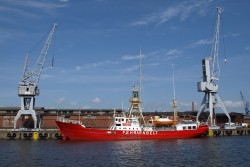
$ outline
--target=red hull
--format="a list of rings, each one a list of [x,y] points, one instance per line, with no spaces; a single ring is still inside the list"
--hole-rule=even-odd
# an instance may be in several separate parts
[[[197,129],[193,130],[175,130],[155,131],[157,130],[149,131],[145,131],[115,130],[105,130],[89,128],[86,128],[78,124],[67,123],[63,122],[56,121],[57,124],[61,132],[62,136],[64,140],[68,139],[73,140],[141,140],[162,139],[173,139],[188,138],[192,138],[201,137],[208,132],[208,127],[206,126],[201,126]]]

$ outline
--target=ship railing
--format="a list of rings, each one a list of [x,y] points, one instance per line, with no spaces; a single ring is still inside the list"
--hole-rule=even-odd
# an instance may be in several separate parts
[[[79,120],[72,120],[68,118],[61,117],[57,117],[57,121],[67,123],[78,124],[82,125],[82,122]]]

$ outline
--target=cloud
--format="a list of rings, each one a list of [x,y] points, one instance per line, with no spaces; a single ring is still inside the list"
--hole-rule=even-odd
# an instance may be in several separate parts
[[[0,21],[2,22],[14,24],[16,23],[16,21],[8,18],[5,16],[0,16]],[[9,32],[3,32],[5,33],[3,35],[7,35],[6,34],[7,33]],[[1,12],[1,8],[0,10]],[[8,36],[9,34],[7,34]],[[12,33],[11,35],[13,35]],[[1,36],[2,36],[2,35],[1,35]]]
[[[233,32],[232,37],[236,37],[240,36],[240,33],[234,33]]]
[[[160,55],[156,58],[158,59],[158,62],[160,62],[172,60],[178,58],[182,56],[183,51],[179,49],[168,49],[170,50],[165,50],[159,51],[158,55]]]
[[[17,16],[28,17],[35,19],[41,18],[39,16],[34,13],[28,12],[25,10],[18,9],[12,8],[1,6],[0,9],[1,12],[4,13],[2,12],[9,13],[15,13]]]
[[[59,72],[64,74],[67,73],[73,73],[77,71],[84,70],[86,70],[95,69],[99,67],[104,66],[106,67],[112,65],[118,64],[122,63],[118,61],[114,61],[106,60],[104,61],[93,63],[83,65],[79,66],[81,65],[78,65],[69,69],[63,69]]]
[[[124,60],[135,60],[140,58],[140,56],[138,55],[124,55],[126,56],[122,56],[121,59]]]
[[[101,101],[101,99],[97,97],[91,100],[93,101],[91,102],[96,103],[100,103]]]
[[[149,66],[158,66],[167,61],[175,59],[182,56],[183,52],[183,50],[174,48],[176,49],[167,49],[159,50],[147,53],[146,55],[142,55],[143,59],[143,61],[144,65]],[[139,59],[139,55],[126,55],[121,58],[121,59],[126,61],[127,60],[134,60]],[[139,69],[139,61],[138,64],[130,67],[123,70],[123,72],[131,72],[135,71]]]
[[[67,2],[68,1],[61,1],[55,2],[47,0],[40,1],[28,0],[12,0],[10,1],[6,1],[4,5],[3,3],[0,7],[1,14],[2,13],[6,13],[4,14],[9,16],[7,17],[11,17],[9,13],[14,14],[19,17],[24,18],[28,17],[29,18],[36,19],[40,19],[42,16],[38,14],[33,12],[33,10],[40,10],[40,11],[51,15],[55,9],[67,7],[69,6]],[[0,18],[2,21],[6,21],[6,19],[2,18]],[[12,20],[12,18],[8,18],[8,20]]]
[[[135,60],[140,59],[140,55],[124,55],[126,56],[122,56],[121,59],[124,60]],[[142,54],[141,57],[144,58],[145,58],[145,55]]]
[[[179,102],[179,106],[186,107],[191,107],[192,105],[192,103],[190,102]],[[177,103],[178,103],[178,102],[177,101]]]
[[[247,46],[246,48],[245,46],[245,50],[250,50],[250,46]]]
[[[41,74],[41,79],[43,80],[51,78],[54,78],[54,76],[46,74]]]
[[[137,71],[139,69],[139,65],[136,65],[132,66],[123,70],[123,72],[130,72]]]
[[[204,45],[211,44],[211,40],[205,39],[201,39],[199,40],[194,42],[190,44],[187,48],[194,48]]]
[[[57,103],[61,104],[61,103],[65,102],[65,98],[63,97],[62,97],[58,99],[57,102]]]
[[[191,15],[193,13],[200,15],[205,15],[205,7],[211,2],[201,1],[184,1],[181,3],[179,3],[176,5],[169,7],[162,11],[153,13],[139,20],[132,23],[131,22],[131,26],[145,26],[151,24],[155,24],[159,25],[169,21],[173,19],[179,18],[180,21],[184,21],[188,19]]]
[[[77,106],[78,104],[78,102],[73,101],[69,103],[71,104],[69,105],[73,106]]]
[[[16,38],[22,38],[23,36],[23,34],[19,33],[16,31],[16,32],[9,29],[7,30],[8,29],[3,30],[5,29],[0,29],[0,36],[1,36],[0,40],[0,44],[4,44],[5,43],[10,41],[8,40],[12,40]],[[6,22],[3,20],[2,21],[2,17],[0,17],[0,21],[2,22]],[[7,17],[6,19],[8,19]]]
[[[76,71],[80,71],[81,69],[81,67],[80,66],[76,66],[75,69]]]
[[[67,101],[66,103],[66,99],[64,97],[60,97],[57,101],[58,104],[68,104],[66,105],[70,104],[68,105],[75,107],[78,105],[78,102],[74,101],[68,103]]]
[[[168,55],[178,55],[182,54],[183,51],[181,50],[176,49],[172,49],[168,51],[167,54]]]
[[[90,106],[84,105],[86,106],[81,106],[81,109],[89,109],[93,107]]]
[[[228,100],[223,102],[226,107],[230,107],[235,108],[244,106],[242,105],[244,104],[240,101],[232,101]]]
[[[159,66],[160,64],[161,63],[154,62],[152,63],[147,64],[150,66]]]
[[[114,64],[118,64],[121,62],[115,61],[106,60],[104,61],[99,62],[86,65],[85,64],[83,68],[88,69],[97,68],[95,67],[101,66]]]
[[[13,0],[12,3],[16,5],[32,8],[43,9],[43,10],[46,9],[53,9],[60,8],[68,6],[66,3],[68,1],[61,1],[58,3],[57,3],[50,1],[44,0],[46,1],[40,1],[26,0],[25,2],[17,0]]]

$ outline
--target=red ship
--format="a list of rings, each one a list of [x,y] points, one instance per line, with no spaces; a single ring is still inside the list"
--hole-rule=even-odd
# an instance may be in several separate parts
[[[114,129],[101,129],[87,128],[80,124],[71,122],[67,122],[55,121],[60,129],[64,141],[65,140],[103,140],[101,141],[108,140],[139,140],[160,139],[173,139],[188,138],[192,138],[201,137],[208,132],[208,126],[203,125],[198,127],[196,123],[180,123],[175,126],[175,128],[165,129],[164,130],[158,129],[154,129],[150,127],[145,127],[137,126],[138,122],[137,123],[138,119],[122,117],[115,117],[115,119],[118,119],[130,121],[135,121],[132,123],[124,123],[116,121],[115,124]]]
[[[124,113],[124,115],[116,115],[114,110],[114,121],[112,125],[107,129],[103,129],[87,128],[79,121],[62,118],[57,120],[56,122],[59,128],[63,138],[63,140],[103,140],[101,141],[108,140],[140,140],[163,139],[169,139],[192,138],[201,137],[208,132],[208,126],[204,125],[198,125],[197,123],[190,121],[184,121],[170,127],[159,127],[152,125],[154,124],[148,125],[145,123],[144,118],[141,111],[140,101],[138,96],[138,92],[136,88],[133,88],[132,93],[132,97],[130,101],[131,102],[130,111],[127,117]],[[144,121],[144,123],[140,123],[139,119]]]

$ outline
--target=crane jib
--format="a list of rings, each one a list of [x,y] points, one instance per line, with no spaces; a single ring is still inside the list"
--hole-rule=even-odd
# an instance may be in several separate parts
[[[31,81],[32,82],[36,85],[38,84],[44,64],[49,48],[51,42],[56,28],[57,26],[57,24],[55,23],[52,28],[48,36],[43,48],[41,52],[33,69],[31,70],[28,68],[29,64],[29,56],[27,55],[25,63],[24,73],[21,82],[26,82],[26,83]]]

